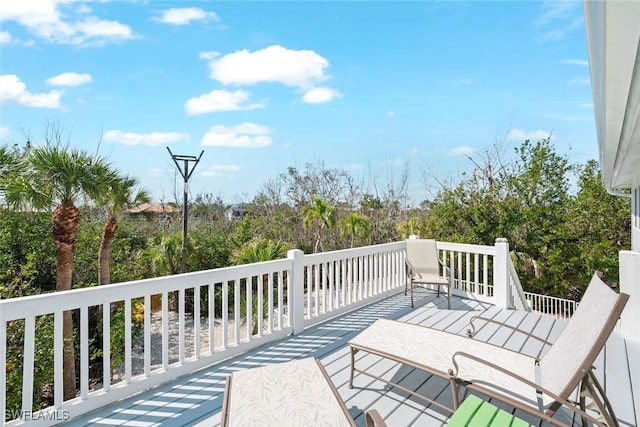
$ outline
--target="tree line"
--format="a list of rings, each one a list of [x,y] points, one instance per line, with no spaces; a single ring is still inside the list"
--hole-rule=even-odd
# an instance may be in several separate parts
[[[231,222],[224,215],[229,206],[213,194],[197,194],[190,200],[187,269],[193,271],[282,258],[291,247],[309,253],[396,241],[414,234],[445,241],[492,245],[497,237],[506,237],[525,290],[577,300],[594,270],[601,270],[615,286],[618,266],[617,252],[630,246],[630,200],[609,195],[603,188],[597,161],[571,165],[568,158],[558,154],[549,139],[534,142],[526,141],[512,151],[499,142],[469,159],[474,167],[451,184],[428,170],[423,171],[426,199],[416,207],[408,206],[408,169],[402,170],[397,180],[365,186],[344,169],[326,166],[321,162],[305,164],[303,168],[291,167],[266,182],[248,203],[245,217]],[[180,273],[182,240],[180,218],[168,223],[157,218],[133,219],[124,216],[126,209],[150,199],[135,177],[124,176],[104,158],[63,145],[60,132],[50,132],[43,145],[0,146],[0,299]],[[74,319],[70,313],[64,316],[64,398],[76,396],[76,381]],[[20,343],[22,327],[19,322],[8,327],[8,378],[19,388],[21,373]],[[34,391],[36,405],[51,403],[52,354],[40,354],[35,375],[40,387]],[[52,340],[51,321],[38,318],[38,340]],[[102,375],[99,351],[92,358],[92,373]],[[8,405],[19,405],[19,395]]]

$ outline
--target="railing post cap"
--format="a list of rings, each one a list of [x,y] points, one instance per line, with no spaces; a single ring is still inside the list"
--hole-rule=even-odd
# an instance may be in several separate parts
[[[290,258],[296,256],[304,255],[304,253],[302,250],[298,249],[291,249],[287,251],[287,257]]]
[[[419,239],[420,237],[421,236],[417,235],[411,234],[413,235],[409,235],[408,239],[413,240]]]
[[[508,243],[508,240],[507,239],[503,237],[498,237],[500,238],[496,238],[495,241],[496,244],[501,243]]]

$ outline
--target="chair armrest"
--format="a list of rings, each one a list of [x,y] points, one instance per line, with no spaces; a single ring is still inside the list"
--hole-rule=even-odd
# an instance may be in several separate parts
[[[365,421],[366,427],[387,427],[387,425],[384,421],[376,409],[371,409],[365,413]]]
[[[546,345],[552,346],[552,343],[540,337],[535,335],[531,332],[526,331],[516,327],[503,322],[497,321],[491,318],[485,317],[480,315],[474,316],[470,319],[470,327],[467,331],[467,336],[471,338],[475,335],[476,331],[475,329],[474,320],[480,320],[500,325],[521,333],[528,337],[539,341]]]
[[[523,404],[516,399],[508,397],[502,393],[490,393],[493,389],[487,384],[482,386],[474,384],[457,377],[459,370],[459,365],[456,358],[466,358],[500,372],[536,390],[537,393],[546,395],[574,412],[578,415],[590,421],[595,425],[601,427],[607,427],[606,424],[583,411],[573,403],[534,383],[500,366],[465,352],[456,352],[452,357],[452,362],[455,369],[449,369],[449,374],[453,380],[464,382],[467,388],[475,390],[489,395],[508,404],[531,414],[554,425],[562,427],[568,427],[566,424],[540,411],[536,411],[533,407]],[[539,363],[536,358],[535,364]]]

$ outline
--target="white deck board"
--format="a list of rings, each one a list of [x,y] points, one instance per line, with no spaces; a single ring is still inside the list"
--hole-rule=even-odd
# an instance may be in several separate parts
[[[422,292],[416,295],[416,309],[411,309],[408,295],[399,294],[310,328],[299,335],[285,338],[127,399],[112,404],[69,422],[69,426],[104,426],[108,425],[139,426],[219,426],[226,377],[233,371],[312,356],[320,359],[358,426],[364,426],[364,411],[373,408],[377,409],[390,426],[442,426],[451,414],[441,409],[403,391],[367,376],[355,373],[353,390],[349,388],[350,356],[348,341],[380,317],[387,317],[431,327],[462,335],[466,333],[471,317],[479,314],[505,322],[553,341],[564,327],[564,321],[525,312],[499,310],[485,303],[452,297],[450,310],[446,309],[446,297],[435,298],[435,293]],[[640,396],[640,344],[629,345],[619,337],[614,337],[598,360],[603,372],[606,368],[606,386],[622,426],[637,425],[637,412]],[[365,367],[368,372],[381,375],[450,407],[452,398],[448,381],[371,354],[360,352],[356,355],[358,367]],[[478,322],[475,338],[536,356],[543,347],[540,342],[491,323]],[[568,421],[571,414],[561,413],[557,417]],[[530,418],[537,425],[541,424],[534,418]]]

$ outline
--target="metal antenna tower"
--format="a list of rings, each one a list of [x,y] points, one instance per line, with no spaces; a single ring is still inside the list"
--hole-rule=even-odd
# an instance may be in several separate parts
[[[191,176],[202,156],[204,152],[203,149],[198,157],[185,155],[174,155],[168,147],[166,147],[182,176],[184,181],[183,192],[183,222],[182,245],[182,273],[186,273],[186,260],[188,247],[187,243],[188,199],[188,183]],[[191,169],[189,169],[189,162],[196,162]],[[179,161],[183,161],[183,168],[180,167]]]

